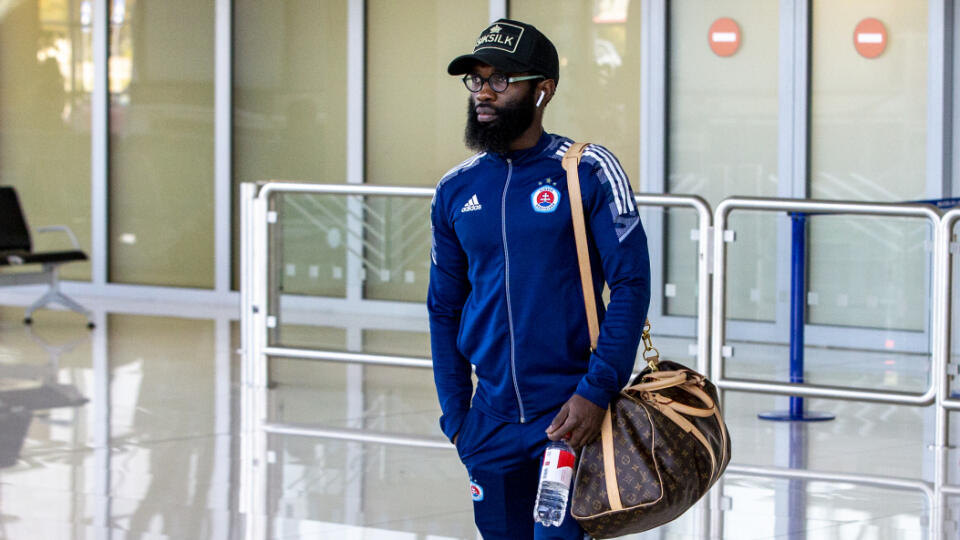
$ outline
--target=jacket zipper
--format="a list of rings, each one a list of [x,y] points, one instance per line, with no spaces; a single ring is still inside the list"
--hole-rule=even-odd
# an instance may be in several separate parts
[[[512,317],[512,309],[510,293],[510,279],[509,256],[507,244],[506,227],[506,198],[508,189],[512,175],[512,159],[507,159],[508,171],[506,181],[503,189],[501,205],[501,225],[503,248],[505,260],[505,288],[507,307],[508,323],[510,339],[510,359],[512,379],[517,398],[520,414],[520,422],[525,424],[525,414],[517,380],[515,358],[515,348],[514,329]]]

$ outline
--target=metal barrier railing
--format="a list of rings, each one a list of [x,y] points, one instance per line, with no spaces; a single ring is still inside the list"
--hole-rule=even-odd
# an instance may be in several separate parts
[[[828,201],[730,198],[722,202],[712,215],[707,203],[697,196],[661,195],[640,195],[636,197],[638,205],[693,208],[698,215],[698,367],[703,373],[710,373],[717,386],[726,390],[924,406],[937,403],[935,494],[941,502],[947,496],[960,495],[960,486],[947,485],[947,411],[960,409],[960,399],[950,398],[947,368],[950,350],[952,228],[960,218],[960,208],[942,215],[931,205],[870,203]],[[735,209],[772,211],[914,217],[927,219],[935,228],[934,266],[931,338],[933,356],[930,386],[922,393],[884,392],[818,385],[731,379],[723,377],[725,329],[725,280],[726,250],[724,234],[728,214]],[[360,442],[436,448],[453,448],[446,440],[349,429],[268,422],[266,405],[267,369],[269,357],[299,358],[360,364],[423,368],[433,367],[428,358],[318,350],[271,345],[269,332],[278,325],[279,291],[271,291],[270,225],[278,220],[271,195],[278,193],[310,193],[348,196],[359,202],[363,196],[433,197],[434,189],[359,185],[333,185],[272,182],[258,184],[244,183],[241,187],[241,336],[244,354],[241,375],[243,389],[242,416],[247,437],[242,450],[245,463],[263,464],[266,447],[265,433],[298,435]],[[264,466],[245,471],[241,499],[254,505],[252,515],[261,515],[256,509],[266,481]],[[838,480],[861,481],[883,487],[929,490],[929,485],[920,481],[856,475],[828,475]],[[800,471],[777,471],[773,476],[826,481],[825,474]],[[761,468],[731,466],[729,471],[759,475]]]
[[[724,236],[729,213],[736,209],[767,211],[871,215],[877,216],[926,218],[936,230],[940,220],[940,213],[933,206],[913,204],[864,203],[832,201],[739,198],[730,198],[721,202],[714,213],[715,232],[714,237],[714,282],[713,287],[711,373],[713,382],[719,387],[731,390],[809,397],[829,398],[912,405],[931,405],[936,399],[942,363],[939,354],[935,353],[932,362],[931,379],[927,389],[922,394],[899,392],[862,390],[822,385],[758,381],[728,378],[724,376],[726,304],[726,242]],[[935,324],[930,336],[933,343],[938,339]]]
[[[723,233],[714,233],[709,205],[700,197],[675,195],[638,195],[636,200],[639,205],[666,207],[690,207],[698,213],[698,301],[697,364],[701,371],[710,372],[715,383],[723,389],[798,396],[868,401],[922,406],[934,403],[942,395],[937,445],[946,444],[946,409],[960,409],[960,400],[948,398],[947,360],[949,352],[949,277],[951,228],[960,215],[957,209],[947,213],[942,220],[937,209],[930,205],[802,200],[732,198],[723,201],[712,215],[718,231],[725,230],[728,214],[735,209],[795,212],[915,217],[926,218],[935,227],[934,275],[933,322],[930,334],[933,354],[931,382],[923,393],[875,391],[829,386],[726,378],[723,373],[724,358],[726,289],[725,282],[726,244]],[[281,356],[342,362],[424,368],[431,368],[431,361],[427,358],[393,355],[377,355],[276,346],[269,342],[269,330],[276,326],[279,294],[270,294],[269,226],[278,219],[272,208],[271,196],[276,193],[307,193],[350,196],[432,197],[433,188],[269,182],[258,184],[243,184],[241,193],[242,233],[241,237],[242,261],[241,287],[243,348],[246,353],[243,374],[244,383],[265,386],[267,358]],[[713,277],[711,281],[711,241],[713,257]]]
[[[241,196],[242,232],[241,247],[247,255],[243,257],[241,283],[243,349],[250,352],[249,364],[244,369],[245,380],[259,387],[267,383],[266,366],[269,357],[284,357],[405,367],[432,368],[431,359],[406,356],[365,354],[278,346],[269,343],[269,329],[277,326],[278,308],[277,293],[270,291],[269,225],[277,220],[276,214],[271,214],[271,196],[276,193],[303,193],[352,196],[432,197],[435,189],[384,186],[312,184],[271,182],[260,184],[243,184]],[[696,211],[698,218],[698,281],[700,293],[698,298],[697,343],[698,368],[705,372],[709,367],[710,265],[708,256],[711,238],[711,213],[709,205],[700,197],[679,195],[639,195],[634,198],[639,205],[665,207],[687,207]]]
[[[242,275],[242,322],[245,345],[250,352],[249,365],[243,370],[248,382],[256,386],[266,386],[268,357],[283,356],[333,361],[371,363],[409,367],[431,367],[430,360],[421,358],[366,355],[274,346],[269,341],[269,329],[276,327],[279,309],[279,295],[270,291],[271,272],[268,240],[270,236],[269,226],[277,221],[276,211],[272,209],[274,193],[304,193],[338,195],[357,197],[378,195],[382,196],[431,198],[435,191],[431,188],[355,185],[309,184],[284,182],[269,182],[260,184],[243,184],[241,214],[250,220],[242,228],[242,234],[248,236],[241,240],[241,247],[250,250],[244,258],[243,266],[248,275]]]

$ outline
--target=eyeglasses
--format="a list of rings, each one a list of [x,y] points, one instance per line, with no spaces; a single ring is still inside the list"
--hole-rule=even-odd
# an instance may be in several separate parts
[[[477,74],[468,74],[463,77],[462,80],[466,88],[473,93],[480,92],[485,82],[489,84],[490,87],[494,92],[501,93],[505,91],[510,83],[538,79],[547,78],[542,75],[533,75],[510,77],[501,72],[494,72],[490,77],[485,78]]]

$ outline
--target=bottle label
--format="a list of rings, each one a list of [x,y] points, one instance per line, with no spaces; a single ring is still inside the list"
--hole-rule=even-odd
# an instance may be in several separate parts
[[[559,482],[569,488],[572,478],[575,461],[575,455],[568,451],[558,448],[548,448],[544,455],[544,460],[541,473],[541,482],[546,481]]]

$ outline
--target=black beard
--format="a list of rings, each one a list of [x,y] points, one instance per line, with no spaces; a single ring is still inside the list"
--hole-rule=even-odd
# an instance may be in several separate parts
[[[482,123],[478,121],[478,117],[472,97],[468,98],[468,114],[464,138],[466,146],[470,149],[478,152],[505,153],[510,150],[510,144],[524,133],[533,122],[535,109],[532,91],[523,99],[514,104],[501,107],[494,107],[497,116],[495,121]]]

